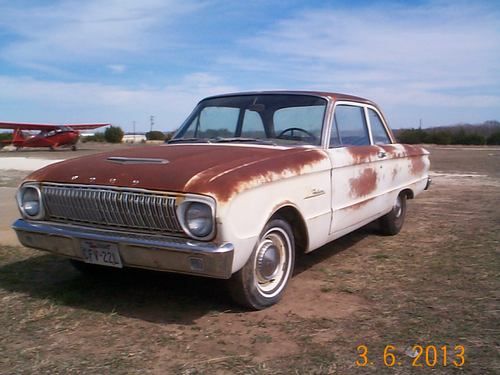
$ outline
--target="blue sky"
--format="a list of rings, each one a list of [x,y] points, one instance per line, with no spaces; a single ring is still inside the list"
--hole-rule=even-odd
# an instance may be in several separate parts
[[[250,1],[192,0],[175,1],[163,0],[12,1],[0,0],[0,120],[32,122],[68,122],[109,121],[130,131],[134,120],[138,130],[148,131],[150,114],[155,116],[155,128],[165,130],[176,129],[197,102],[205,96],[227,92],[270,89],[299,89],[336,91],[367,97],[380,104],[393,128],[418,126],[421,118],[425,127],[463,122],[475,123],[500,118],[500,1],[494,1],[303,1],[254,0]]]

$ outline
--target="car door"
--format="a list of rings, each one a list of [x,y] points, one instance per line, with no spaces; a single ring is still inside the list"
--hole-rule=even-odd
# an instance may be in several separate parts
[[[373,220],[387,209],[380,196],[382,189],[379,183],[384,172],[384,165],[383,160],[388,156],[381,147],[373,144],[367,116],[367,106],[361,103],[351,102],[336,102],[332,119],[328,152],[332,163],[332,203],[332,220],[329,234],[333,238],[337,238],[358,228]]]

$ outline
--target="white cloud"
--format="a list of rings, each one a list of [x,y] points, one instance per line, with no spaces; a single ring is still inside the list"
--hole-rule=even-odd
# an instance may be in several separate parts
[[[160,88],[150,87],[128,87],[96,83],[48,81],[34,79],[29,77],[16,77],[0,76],[0,111],[3,120],[33,122],[99,122],[103,121],[117,124],[129,129],[133,120],[137,120],[138,130],[148,130],[149,115],[155,115],[157,129],[172,130],[177,128],[194,107],[196,103],[204,97],[224,92],[237,91],[235,87],[226,85],[220,78],[201,72],[186,76],[179,81]],[[19,112],[18,108],[26,108],[26,111]]]
[[[107,65],[107,67],[112,73],[117,74],[121,74],[125,72],[127,68],[125,65],[119,64],[111,64]]]
[[[271,82],[292,82],[293,86],[309,89],[341,91],[369,97],[383,105],[397,110],[396,106],[417,107],[449,112],[463,106],[491,110],[496,107],[496,113],[500,117],[500,14],[497,7],[484,3],[434,1],[416,5],[374,4],[362,7],[331,7],[302,12],[294,17],[281,20],[259,34],[240,41],[244,54],[222,56],[218,61],[239,70],[271,77]],[[417,110],[400,108],[396,117],[398,123],[408,123],[411,119],[408,114],[418,119]],[[440,121],[441,115],[436,115],[436,121]],[[261,83],[267,85],[264,78]]]
[[[191,0],[176,2],[172,0],[114,0],[106,1],[90,0],[88,1],[62,1],[48,5],[33,7],[19,7],[15,2],[2,5],[0,16],[0,27],[17,35],[16,40],[6,44],[0,51],[2,57],[16,63],[29,62],[61,62],[106,59],[114,55],[140,53],[156,48],[160,41],[165,45],[177,42],[172,38],[164,38],[169,33],[162,33],[161,39],[157,30],[167,28],[182,15],[199,9],[202,5]]]

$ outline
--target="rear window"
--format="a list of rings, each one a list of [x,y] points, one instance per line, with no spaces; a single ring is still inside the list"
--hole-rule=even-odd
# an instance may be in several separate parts
[[[377,113],[373,109],[368,109],[368,111],[373,140],[374,144],[387,144],[391,143],[390,139],[384,126],[382,121]]]

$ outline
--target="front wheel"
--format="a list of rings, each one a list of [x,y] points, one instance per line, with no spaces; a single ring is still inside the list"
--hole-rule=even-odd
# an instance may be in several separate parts
[[[234,274],[230,281],[230,291],[234,300],[240,304],[251,309],[260,310],[277,303],[281,299],[293,271],[295,255],[295,244],[292,229],[287,222],[279,218],[269,220],[264,228],[250,257],[245,265],[241,270]]]
[[[391,211],[379,219],[380,228],[383,235],[395,235],[399,233],[404,223],[406,212],[406,193],[400,193]]]

